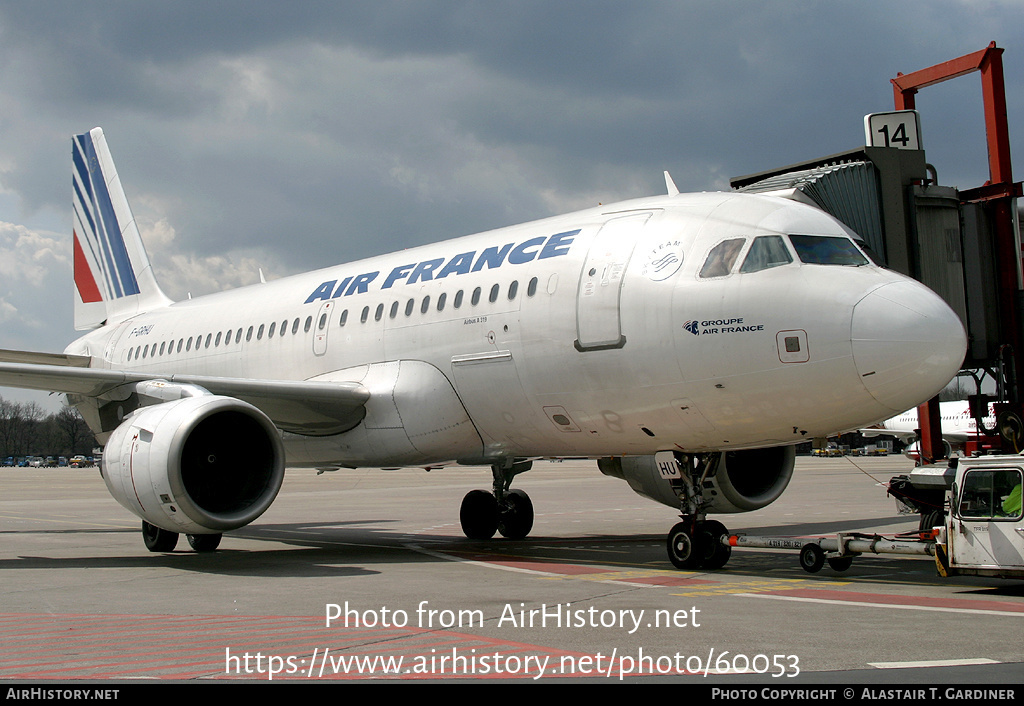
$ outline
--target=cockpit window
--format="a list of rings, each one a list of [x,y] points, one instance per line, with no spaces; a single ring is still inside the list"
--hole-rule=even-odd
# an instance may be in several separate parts
[[[855,242],[858,247],[868,258],[873,264],[879,267],[886,267],[885,263],[881,257],[863,240],[856,238]]]
[[[793,261],[782,237],[776,236],[762,236],[755,238],[740,269],[740,273],[750,273],[788,264]]]
[[[714,247],[710,252],[699,274],[701,278],[721,277],[729,274],[745,242],[744,238],[736,238],[723,241]]]
[[[808,264],[837,265],[867,265],[868,261],[849,238],[836,236],[790,235],[789,237],[801,262]]]

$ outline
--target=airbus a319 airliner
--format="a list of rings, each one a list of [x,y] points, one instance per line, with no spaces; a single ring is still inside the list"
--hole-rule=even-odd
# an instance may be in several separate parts
[[[461,506],[462,529],[469,538],[525,537],[533,527],[533,503],[510,482],[539,458],[594,458],[602,472],[625,479],[635,491],[679,510],[683,520],[668,533],[668,557],[680,568],[723,566],[730,554],[717,540],[726,528],[706,515],[760,509],[780,496],[794,471],[794,443],[877,422],[933,396],[954,376],[963,360],[967,341],[958,317],[925,286],[874,264],[859,238],[841,223],[812,207],[781,197],[727,193],[680,194],[666,174],[668,194],[598,207],[174,303],[159,288],[100,128],[73,138],[75,326],[89,331],[61,353],[0,352],[0,385],[64,392],[105,445],[101,473],[113,497],[143,520],[143,539],[152,551],[170,551],[184,532],[195,550],[215,550],[223,533],[257,520],[277,496],[286,468],[490,466],[493,489],[469,492]]]

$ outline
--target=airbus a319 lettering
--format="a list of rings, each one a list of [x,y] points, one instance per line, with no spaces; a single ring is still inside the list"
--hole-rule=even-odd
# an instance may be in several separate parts
[[[101,129],[73,137],[75,326],[89,331],[60,354],[8,351],[0,354],[0,385],[62,391],[105,445],[101,473],[113,497],[143,520],[143,538],[151,551],[170,551],[183,532],[196,550],[215,550],[223,533],[253,522],[269,507],[280,489],[285,468],[434,467],[451,464],[490,466],[492,489],[469,492],[459,510],[463,531],[472,539],[527,536],[533,525],[533,503],[512,481],[539,458],[594,458],[602,472],[625,479],[635,491],[679,510],[683,520],[668,533],[668,555],[677,567],[721,567],[730,555],[717,539],[726,529],[708,514],[755,510],[777,500],[792,476],[796,442],[874,423],[931,397],[958,372],[967,343],[957,316],[925,286],[874,264],[856,234],[820,210],[780,197],[734,193],[680,194],[666,175],[668,194],[598,207],[179,302],[169,300],[157,283]]]

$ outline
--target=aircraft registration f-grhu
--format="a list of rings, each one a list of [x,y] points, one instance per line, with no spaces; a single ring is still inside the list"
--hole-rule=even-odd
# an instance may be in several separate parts
[[[735,193],[680,194],[667,177],[668,195],[612,204],[179,302],[166,298],[156,280],[100,128],[73,138],[75,325],[89,331],[60,354],[0,352],[0,384],[64,392],[105,445],[101,473],[115,499],[143,519],[143,536],[151,551],[170,551],[184,532],[195,550],[216,549],[222,533],[251,523],[273,503],[286,468],[491,466],[494,488],[469,492],[461,507],[462,528],[469,538],[525,537],[533,527],[533,503],[510,482],[539,458],[595,458],[602,472],[625,479],[636,492],[680,510],[682,520],[668,536],[669,557],[678,567],[721,567],[730,553],[716,540],[726,529],[707,514],[756,510],[779,498],[792,475],[796,442],[869,425],[930,398],[953,377],[962,363],[967,341],[959,318],[927,287],[873,263],[858,236],[824,212],[786,198]]]

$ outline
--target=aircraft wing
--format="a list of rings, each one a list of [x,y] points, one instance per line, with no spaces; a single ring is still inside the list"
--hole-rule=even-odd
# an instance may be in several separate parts
[[[84,356],[13,351],[0,351],[0,386],[34,389],[114,400],[126,398],[135,392],[135,385],[152,381],[198,386],[213,394],[233,397],[247,402],[263,411],[279,429],[309,435],[335,434],[353,427],[365,416],[365,405],[371,394],[358,382],[262,380],[181,374],[166,375],[86,367],[90,359]]]

